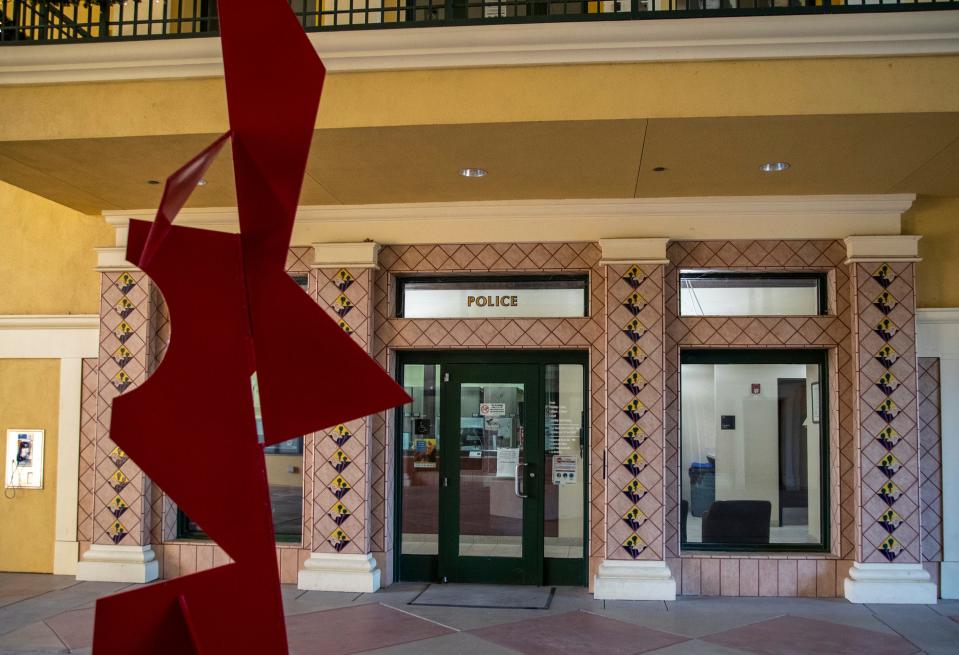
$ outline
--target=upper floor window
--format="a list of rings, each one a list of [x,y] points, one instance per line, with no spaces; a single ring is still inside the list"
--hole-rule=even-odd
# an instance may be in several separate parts
[[[680,272],[680,316],[758,316],[823,315],[827,313],[826,274],[821,272],[748,272],[687,269]]]

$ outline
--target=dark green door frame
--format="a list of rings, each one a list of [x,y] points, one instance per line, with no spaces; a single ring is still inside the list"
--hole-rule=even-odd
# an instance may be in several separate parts
[[[439,555],[402,555],[402,508],[403,504],[402,445],[402,406],[396,409],[394,447],[396,467],[394,490],[394,533],[396,537],[394,560],[397,580],[446,581],[536,584],[586,585],[588,576],[589,441],[588,398],[589,363],[586,351],[568,350],[424,351],[426,350],[398,351],[395,378],[403,385],[403,366],[409,364],[436,364],[441,366],[441,428],[445,443],[441,448],[440,474],[448,479],[447,486],[438,487],[440,519]],[[463,382],[523,382],[527,386],[524,406],[527,472],[526,489],[530,498],[524,501],[523,559],[484,557],[462,557],[458,556],[459,502],[459,384]],[[584,406],[582,430],[583,448],[583,557],[579,559],[544,558],[545,431],[543,419],[546,405],[545,368],[546,364],[578,364],[583,366],[583,396]]]

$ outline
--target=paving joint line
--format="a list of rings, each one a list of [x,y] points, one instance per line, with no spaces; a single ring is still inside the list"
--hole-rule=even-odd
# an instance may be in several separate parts
[[[435,620],[425,617],[416,614],[391,605],[386,604],[382,602],[377,603],[384,607],[386,607],[402,613],[412,617],[426,621],[458,633],[464,631],[461,629],[447,625]]]

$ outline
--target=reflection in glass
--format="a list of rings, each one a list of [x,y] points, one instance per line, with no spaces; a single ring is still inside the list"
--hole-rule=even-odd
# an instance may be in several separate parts
[[[818,274],[786,273],[738,273],[692,270],[685,270],[680,272],[680,315],[685,316],[726,316],[817,315],[824,312],[822,293],[824,282],[823,276]]]
[[[438,495],[440,452],[441,441],[439,432],[440,410],[440,366],[431,364],[406,364],[403,368],[403,385],[413,401],[402,408],[402,536],[401,541],[403,554],[438,555],[438,524],[439,516]]]
[[[770,364],[683,364],[681,368],[682,491],[681,518],[685,523],[685,543],[754,545],[758,549],[770,544],[822,544],[823,499],[821,463],[820,370],[819,364],[792,363]]]
[[[584,506],[584,463],[583,440],[584,394],[583,366],[578,364],[550,364],[545,367],[545,506],[544,557],[549,558],[583,558]]]
[[[463,383],[460,388],[460,497],[459,556],[522,557],[523,499],[516,491],[522,492],[521,477],[524,461],[524,430],[525,384],[510,384]]]

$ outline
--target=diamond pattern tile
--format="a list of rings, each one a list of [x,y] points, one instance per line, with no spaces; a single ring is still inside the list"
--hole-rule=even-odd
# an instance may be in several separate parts
[[[596,243],[535,243],[531,244],[478,244],[387,246],[380,251],[380,267],[373,278],[374,312],[373,356],[387,370],[392,370],[395,349],[514,348],[572,348],[589,349],[589,359],[591,495],[589,512],[591,566],[596,566],[605,556],[605,483],[602,470],[606,428],[605,312],[606,298],[605,269],[599,265],[600,251]],[[392,305],[395,292],[394,275],[400,273],[488,272],[493,271],[588,271],[590,278],[590,316],[576,319],[508,320],[420,320],[396,318]],[[386,492],[392,485],[392,449],[387,446],[391,441],[393,413],[371,418],[373,451],[371,459],[372,515],[371,522],[373,550],[388,552],[394,547],[390,526],[392,520],[392,494]]]
[[[940,362],[939,358],[918,358],[918,375],[920,464],[921,478],[920,485],[922,540],[922,560],[935,562],[942,560],[942,488]]]
[[[850,266],[853,296],[854,342],[857,346],[859,455],[858,472],[861,480],[859,554],[863,562],[883,562],[920,563],[920,461],[918,387],[915,347],[915,320],[914,263],[881,264],[859,263]]]
[[[91,541],[100,544],[142,545],[150,541],[151,490],[149,482],[139,469],[109,438],[109,418],[113,398],[144,381],[153,364],[153,355],[150,344],[154,342],[152,308],[155,295],[149,279],[140,271],[102,273],[101,280],[100,326],[100,349],[96,372],[96,436],[92,459],[90,514],[92,520]]]
[[[675,242],[670,244],[664,282],[666,399],[665,490],[666,557],[679,557],[679,348],[684,347],[796,347],[815,346],[830,349],[830,460],[833,506],[831,513],[832,552],[846,559],[854,556],[858,500],[852,482],[858,458],[855,442],[853,394],[857,380],[854,374],[850,318],[850,288],[844,243],[832,240],[804,241],[771,241],[723,241]],[[775,270],[826,271],[829,282],[829,315],[818,317],[679,317],[678,271],[688,268],[731,268],[739,270]]]

